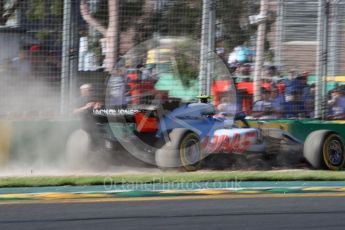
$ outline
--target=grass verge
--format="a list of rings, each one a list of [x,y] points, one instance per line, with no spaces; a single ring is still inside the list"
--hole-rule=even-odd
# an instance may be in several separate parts
[[[345,180],[345,171],[336,172],[330,171],[293,170],[282,170],[278,171],[204,171],[184,173],[180,172],[145,173],[143,174],[125,174],[107,175],[59,176],[44,176],[0,177],[0,187],[28,187],[51,186],[59,186],[70,185],[74,186],[91,185],[102,185],[105,183],[110,181],[114,184],[147,183],[177,183],[200,182],[212,182],[217,181],[221,182],[238,180],[236,181],[334,181]]]

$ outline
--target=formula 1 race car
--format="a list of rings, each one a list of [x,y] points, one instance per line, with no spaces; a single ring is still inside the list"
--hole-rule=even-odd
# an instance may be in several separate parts
[[[243,113],[239,113],[230,118],[225,114],[217,114],[215,107],[202,98],[201,102],[181,104],[172,102],[159,106],[150,105],[121,109],[106,109],[94,110],[93,114],[100,128],[104,145],[114,150],[121,148],[125,148],[127,152],[144,162],[163,168],[182,168],[188,171],[199,169],[203,159],[211,154],[220,153],[239,154],[262,153],[269,157],[279,156],[282,149],[300,152],[302,157],[302,150],[306,160],[315,168],[325,168],[333,170],[340,170],[345,164],[344,147],[341,137],[333,132],[325,130],[316,131],[310,134],[304,143],[284,130],[271,128],[250,128]],[[243,123],[242,129],[236,126],[236,120]]]

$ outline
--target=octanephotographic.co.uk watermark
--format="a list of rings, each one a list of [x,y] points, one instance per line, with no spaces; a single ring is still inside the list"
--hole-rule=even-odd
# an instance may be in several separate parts
[[[220,182],[222,181],[195,182],[189,182],[183,179],[176,181],[172,182],[164,178],[165,177],[159,178],[152,178],[151,182],[144,182],[146,183],[138,182],[129,182],[123,178],[121,181],[115,180],[110,177],[105,177],[103,183],[103,187],[105,191],[149,191],[172,190],[198,190],[221,189],[229,189],[236,190],[242,188],[240,180],[234,179],[236,180]]]

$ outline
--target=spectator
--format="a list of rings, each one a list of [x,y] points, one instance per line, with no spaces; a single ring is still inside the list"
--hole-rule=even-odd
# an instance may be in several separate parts
[[[285,96],[291,97],[293,93],[303,92],[303,87],[300,80],[301,80],[299,75],[297,75],[295,70],[291,70],[289,76],[287,77],[289,78],[284,80],[285,90]]]
[[[228,61],[229,66],[231,67],[236,66],[238,61],[237,60],[237,53],[238,53],[240,49],[239,47],[235,47],[233,51],[229,54]]]
[[[95,130],[95,123],[92,114],[93,109],[97,109],[101,108],[102,104],[96,100],[96,99],[93,94],[92,85],[90,84],[83,84],[80,88],[80,96],[77,102],[76,106],[73,111],[73,114],[78,115],[80,116],[82,128],[83,129],[90,134],[92,134]]]
[[[310,87],[307,82],[308,82],[308,80],[309,72],[305,71],[301,73],[300,77],[296,78],[300,81],[300,87],[302,91],[301,92],[301,96],[303,99],[304,100],[305,98],[309,98],[310,96],[311,90],[310,92]]]
[[[225,48],[223,47],[218,47],[217,49],[216,47],[216,52],[219,57],[225,62],[226,62],[225,52]]]
[[[278,70],[275,66],[268,66],[266,70],[266,76],[270,77],[271,81],[274,86],[278,86],[277,85],[283,82],[283,79]]]
[[[304,117],[306,116],[306,112],[304,104],[304,101],[299,100],[298,95],[299,95],[298,91],[293,91],[286,95],[285,96],[285,101],[283,104],[283,117],[288,119],[291,118],[299,118]]]
[[[142,71],[141,80],[147,80],[152,78],[153,80],[152,73],[152,69],[148,68],[144,68]]]
[[[281,115],[282,111],[282,105],[283,105],[285,101],[284,94],[280,93],[278,89],[279,88],[273,87],[271,91],[271,98],[273,110],[276,112],[277,117],[278,119]]]
[[[235,79],[236,83],[241,82],[249,82],[253,79],[251,79],[252,68],[250,64],[248,63],[244,64],[239,64],[237,68],[236,67]]]
[[[136,65],[135,70],[136,71],[131,70],[127,70],[127,75],[128,81],[133,80],[137,80],[142,79],[143,75],[142,77],[143,74],[144,66],[142,63],[140,63]],[[133,71],[137,76],[137,77],[133,79],[130,79],[129,74],[133,74]]]
[[[314,117],[314,113],[315,93],[315,84],[313,84],[308,87],[309,91],[308,93],[304,92],[305,96],[303,97],[306,113],[307,113],[306,116],[310,118]]]
[[[253,53],[252,52],[246,45],[247,44],[244,44],[241,46],[236,47],[238,48],[237,55],[237,62],[242,63],[252,62]]]
[[[328,99],[328,103],[327,103],[330,108],[330,115],[334,117],[335,118],[344,118],[345,116],[345,97],[344,92],[342,92],[338,87],[331,92],[331,97],[329,101]]]
[[[277,111],[274,110],[273,104],[271,100],[271,93],[269,90],[265,89],[263,89],[261,95],[262,99],[258,101],[254,102],[253,108],[252,111],[252,115],[254,118],[265,119],[276,119],[277,117]]]
[[[295,69],[291,69],[289,72],[289,74],[287,78],[287,80],[292,80],[296,78],[297,76],[297,70]]]
[[[96,101],[95,97],[93,96],[93,92],[92,85],[90,84],[82,84],[84,85],[80,86],[80,96],[77,102],[76,108],[73,111],[74,114],[79,114],[89,113],[92,109],[96,109],[100,107],[100,103]]]
[[[228,65],[231,67],[229,68],[239,65],[237,64],[242,64],[252,62],[253,60],[253,52],[245,45],[247,44],[242,44],[244,45],[236,46],[233,50],[229,55],[228,60]]]
[[[127,96],[126,98],[127,89],[126,84],[127,86],[127,79],[124,71],[120,68],[117,68],[112,71],[112,73],[107,82],[107,87],[109,98],[109,105],[115,107],[122,107],[126,106],[127,102]]]
[[[269,90],[272,88],[272,77],[271,75],[267,73],[267,70],[265,76],[262,77],[261,82],[261,87],[262,87]]]

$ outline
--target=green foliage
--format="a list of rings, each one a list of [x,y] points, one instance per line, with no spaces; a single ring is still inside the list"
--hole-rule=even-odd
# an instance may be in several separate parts
[[[108,14],[108,0],[102,0],[98,2],[97,8],[96,12],[95,12],[91,15],[98,20],[105,26],[109,25],[108,24],[109,17]]]
[[[134,25],[139,17],[140,17],[144,14],[143,9],[144,3],[145,5],[145,0],[129,0],[125,1],[120,1],[120,27],[121,31],[125,31],[130,27]]]
[[[184,86],[189,87],[190,87],[192,81],[196,80],[198,78],[199,70],[199,60],[198,58],[199,54],[199,50],[195,50],[191,44],[187,43],[183,43],[176,47],[178,52],[175,53],[175,58],[177,67],[179,74],[178,76]]]
[[[88,49],[92,51],[94,53],[96,57],[101,57],[103,58],[102,50],[100,42],[100,39],[98,39],[94,41],[89,41],[88,45]]]
[[[63,1],[59,0],[29,0],[28,3],[28,9],[26,13],[28,19],[33,20],[31,21],[41,20],[50,15],[53,16],[57,17],[61,17],[63,14]]]
[[[187,1],[177,1],[173,4],[168,7],[164,8],[154,16],[157,30],[163,35],[174,36],[187,36],[192,37],[197,39],[200,38],[201,30],[202,6],[202,0],[195,0],[193,1],[189,0]]]
[[[189,57],[186,55],[182,53],[178,53],[176,56],[176,59],[177,67],[179,71],[179,77],[183,85],[187,87],[190,87],[190,84],[192,80],[196,80],[198,77],[198,66],[194,65],[189,61]]]
[[[30,0],[29,4],[29,8],[27,12],[27,15],[28,19],[33,20],[33,21],[43,19],[46,15],[46,1],[44,0]]]
[[[52,15],[58,17],[63,15],[63,1],[61,0],[53,0],[50,6],[50,11]]]
[[[129,28],[134,25],[139,17],[143,15],[143,7],[145,3],[145,0],[120,0],[119,3],[119,13],[120,29],[121,31],[125,31]],[[109,12],[108,11],[108,0],[102,0],[98,2],[97,10],[92,16],[99,20],[103,25],[107,26],[109,18],[108,17]]]
[[[144,22],[138,22],[138,19],[145,14],[143,7],[148,0],[120,0],[119,10],[120,20],[120,27],[121,31],[125,31],[134,26],[137,33],[136,38],[139,42],[150,37],[154,32],[158,32],[163,36],[187,36],[196,39],[200,39],[201,34],[202,6],[202,0],[169,1],[169,5],[162,7],[160,11],[152,12],[150,16],[146,18]],[[217,22],[224,25],[224,32],[221,38],[227,48],[231,49],[237,45],[241,44],[249,40],[250,36],[256,33],[256,27],[244,27],[240,24],[243,17],[247,17],[249,0],[215,0]],[[103,0],[98,3],[97,11],[92,15],[96,18],[105,26],[108,24],[108,0]],[[258,11],[258,8],[253,9]]]
[[[234,0],[217,0],[216,9],[216,14],[218,22],[223,25],[223,33],[221,38],[224,42],[225,46],[231,51],[235,46],[242,44],[247,41],[249,41],[251,35],[255,34],[256,27],[246,26],[241,25],[241,19],[247,16],[248,6],[248,0],[240,0],[242,1]]]

